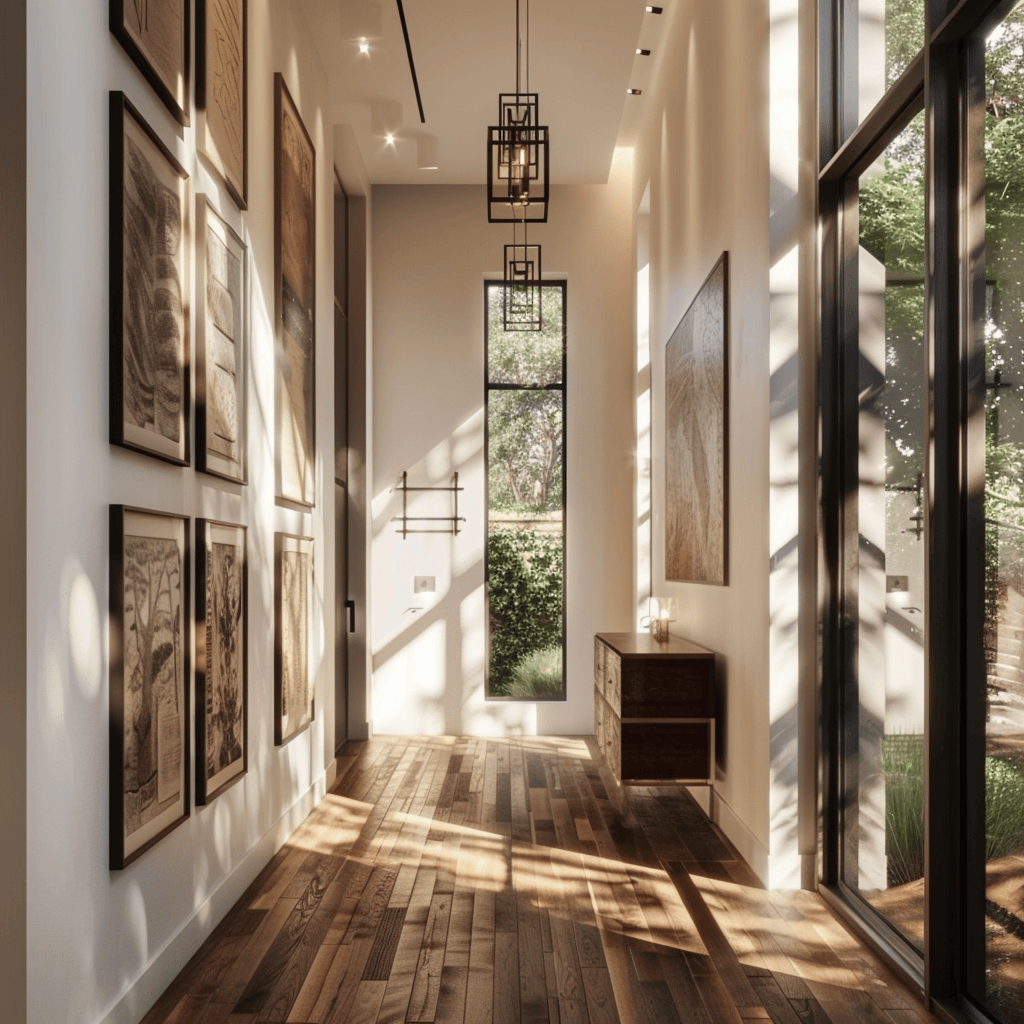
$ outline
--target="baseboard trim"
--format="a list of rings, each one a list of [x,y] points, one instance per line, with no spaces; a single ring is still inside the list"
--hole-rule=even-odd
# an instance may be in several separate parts
[[[716,789],[713,799],[713,819],[764,885],[767,885],[770,872],[770,859],[769,852],[750,830]]]
[[[158,951],[149,964],[128,986],[99,1024],[136,1024],[154,1004],[260,872],[326,794],[328,773],[324,771],[312,784],[279,818],[234,869],[200,906],[194,910],[175,935]]]

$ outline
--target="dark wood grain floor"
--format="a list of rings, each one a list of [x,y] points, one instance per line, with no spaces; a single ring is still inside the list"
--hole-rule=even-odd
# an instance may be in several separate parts
[[[576,738],[391,738],[349,745],[335,787],[263,872],[144,1019],[144,1024],[252,1024],[267,1021],[326,1024],[520,1024],[725,1024],[768,1019],[780,1024],[921,1024],[934,1020],[902,985],[832,917],[819,896],[809,892],[767,892],[683,790],[619,786],[598,763],[592,741]]]

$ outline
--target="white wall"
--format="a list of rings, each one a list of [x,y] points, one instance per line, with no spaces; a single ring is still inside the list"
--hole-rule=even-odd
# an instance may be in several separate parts
[[[374,442],[372,574],[374,588],[372,729],[378,733],[591,734],[593,730],[592,635],[600,631],[632,628],[633,315],[629,152],[619,151],[605,186],[554,186],[549,224],[530,227],[530,241],[542,243],[544,276],[567,279],[567,702],[556,704],[487,703],[484,698],[485,619],[483,546],[486,523],[484,463],[484,280],[501,277],[503,245],[511,240],[508,227],[487,224],[484,189],[470,186],[386,186],[373,189],[374,364],[373,368]],[[398,496],[388,493],[405,469],[411,486],[446,485],[453,471],[459,471],[461,528],[460,536],[397,536],[391,517],[401,511]],[[448,494],[418,498],[421,514],[447,514]],[[438,587],[434,595],[413,595],[414,575],[435,575]]]
[[[645,187],[650,187],[650,338],[653,411],[653,593],[677,596],[680,616],[672,631],[718,652],[719,732],[715,817],[760,876],[768,878],[771,849],[769,814],[770,769],[769,530],[769,304],[768,7],[766,0],[723,0],[714,4],[677,4],[667,7],[649,87],[644,92],[645,113],[635,152],[633,209],[639,209]],[[664,345],[723,250],[729,251],[728,496],[728,584],[721,587],[666,582],[664,566]]]
[[[192,129],[179,129],[108,30],[108,0],[36,0],[28,6],[28,218],[29,222],[27,359],[28,455],[26,558],[31,568],[28,585],[28,1006],[32,1024],[90,1024],[103,1020],[134,1024],[321,793],[333,769],[333,529],[333,488],[322,483],[332,464],[332,133],[325,123],[326,81],[317,69],[312,42],[292,22],[288,7],[270,0],[249,0],[249,212],[240,215],[197,163]],[[249,526],[249,770],[245,780],[202,809],[123,872],[108,871],[107,521],[109,503],[126,503],[188,515],[217,517]],[[108,445],[108,91],[122,89],[190,172],[192,192],[207,191],[250,246],[252,293],[251,377],[248,392],[250,483],[243,488]],[[283,71],[317,150],[317,441],[318,505],[311,513],[275,503],[273,463],[273,72]],[[316,719],[312,728],[281,749],[273,745],[273,535],[280,530],[314,535],[316,543]]]

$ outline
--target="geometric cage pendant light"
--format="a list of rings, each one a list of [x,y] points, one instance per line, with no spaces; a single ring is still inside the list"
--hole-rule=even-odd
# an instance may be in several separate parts
[[[529,92],[529,0],[526,0],[526,17],[525,90],[521,70],[523,54],[520,39],[520,0],[516,0],[516,92],[499,94],[499,123],[488,128],[487,196],[489,222],[547,222],[550,193],[549,152],[548,127],[540,124],[538,94]]]
[[[516,227],[513,225],[513,243],[504,246],[503,301],[503,327],[506,332],[543,331],[541,264],[541,245],[529,245],[527,237],[527,222],[522,227],[522,242],[518,242]]]

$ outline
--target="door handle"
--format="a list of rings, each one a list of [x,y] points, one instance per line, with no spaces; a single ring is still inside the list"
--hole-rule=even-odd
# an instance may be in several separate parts
[[[356,631],[355,626],[355,601],[351,599],[345,601],[346,608],[348,612],[349,624],[349,633],[353,633]]]

